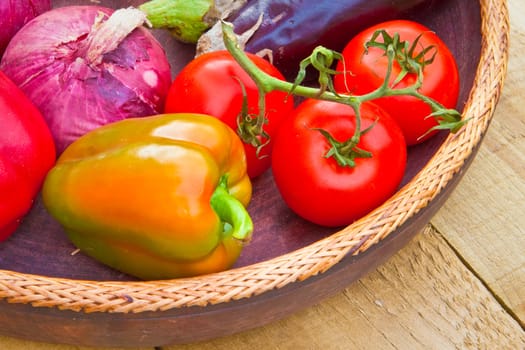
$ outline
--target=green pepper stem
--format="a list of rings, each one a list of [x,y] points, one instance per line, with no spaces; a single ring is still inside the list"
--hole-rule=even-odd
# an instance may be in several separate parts
[[[235,238],[242,241],[249,241],[253,230],[253,223],[246,209],[243,204],[229,193],[227,186],[227,176],[223,176],[211,197],[210,204],[221,220],[224,223],[231,225],[231,230],[225,230],[224,233],[230,235]]]

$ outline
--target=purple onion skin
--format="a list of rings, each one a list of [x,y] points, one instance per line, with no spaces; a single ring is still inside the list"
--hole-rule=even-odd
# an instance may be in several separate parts
[[[41,111],[52,132],[59,154],[72,142],[84,134],[100,126],[116,121],[128,118],[155,115],[162,111],[171,80],[170,64],[163,48],[148,30],[141,27],[136,29],[124,39],[116,49],[103,55],[100,63],[90,65],[86,61],[86,38],[96,17],[100,12],[110,15],[114,10],[97,6],[68,6],[51,10],[31,21],[16,34],[8,46],[0,63],[0,67],[26,94]]]
[[[51,9],[51,0],[0,0],[0,57],[1,57],[6,47],[11,39],[27,22],[41,14]]]
[[[293,0],[250,0],[246,5],[227,20],[233,23],[235,32],[242,33],[255,24],[260,15],[263,14],[263,22],[259,28],[245,46],[246,51],[256,53],[264,49],[270,49],[273,54],[273,62],[276,66],[288,79],[292,79],[296,76],[300,61],[310,55],[316,46],[321,45],[336,51],[341,51],[349,40],[360,31],[371,25],[384,21],[402,17],[410,14],[429,9],[436,0]]]

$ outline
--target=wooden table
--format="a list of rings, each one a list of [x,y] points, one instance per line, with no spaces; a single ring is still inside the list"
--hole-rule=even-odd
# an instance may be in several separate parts
[[[413,241],[377,270],[322,303],[267,326],[233,336],[204,343],[180,346],[163,347],[164,350],[217,349],[431,349],[525,349],[525,106],[525,54],[525,3],[521,0],[508,0],[511,23],[511,45],[508,77],[492,124],[477,156],[461,183],[430,223]],[[59,350],[80,349],[73,346],[36,343],[12,338],[0,337],[0,349],[5,350]]]

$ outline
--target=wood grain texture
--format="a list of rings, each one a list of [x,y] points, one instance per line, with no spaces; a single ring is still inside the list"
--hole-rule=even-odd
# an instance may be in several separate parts
[[[523,53],[525,49],[525,22],[522,16],[525,11],[525,1],[509,1],[509,9],[511,24],[511,38],[509,72],[494,119],[481,148],[466,176],[434,218],[432,222],[474,270],[506,307],[516,314],[523,326],[525,322],[525,188],[525,113],[523,106],[525,95],[525,57]]]

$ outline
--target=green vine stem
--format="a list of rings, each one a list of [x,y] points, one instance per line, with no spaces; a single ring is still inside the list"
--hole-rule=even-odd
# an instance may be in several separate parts
[[[431,63],[432,58],[424,61],[424,53],[412,58],[417,39],[410,48],[409,43],[399,41],[399,36],[395,35],[391,37],[383,31],[378,31],[367,45],[383,48],[388,59],[388,64],[384,83],[374,91],[361,95],[338,94],[333,88],[331,76],[338,73],[330,68],[334,61],[342,59],[341,54],[318,45],[312,54],[301,62],[298,75],[293,83],[275,78],[262,71],[251,61],[237,42],[237,38],[230,23],[223,21],[222,27],[225,46],[233,57],[254,81],[259,91],[259,106],[258,125],[264,125],[266,120],[265,113],[265,94],[277,90],[298,96],[340,103],[350,106],[355,112],[356,118],[356,126],[354,134],[347,140],[343,142],[336,141],[325,131],[320,130],[333,147],[325,156],[335,158],[341,166],[354,166],[354,159],[372,156],[367,152],[357,148],[361,135],[369,130],[361,130],[360,108],[363,103],[382,97],[403,95],[416,97],[428,104],[432,111],[429,117],[434,117],[439,124],[427,132],[438,129],[456,132],[465,124],[467,120],[462,120],[459,112],[453,109],[448,109],[436,101],[422,94],[418,91],[423,81],[423,66]],[[417,79],[412,85],[402,88],[394,88],[390,86],[394,62],[399,62],[403,68],[401,75],[397,77],[396,81],[402,79],[402,75],[408,72],[417,74]],[[301,85],[305,76],[307,66],[313,66],[319,73],[319,87],[313,87]],[[383,39],[383,43],[375,40],[380,35]]]

